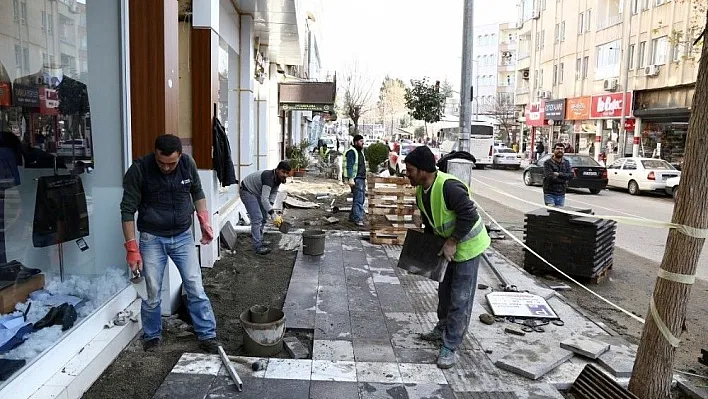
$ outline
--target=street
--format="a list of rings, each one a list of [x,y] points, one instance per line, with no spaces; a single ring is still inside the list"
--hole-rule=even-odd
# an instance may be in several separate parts
[[[590,208],[598,215],[615,215],[649,219],[670,222],[672,216],[674,203],[671,197],[651,194],[644,194],[640,196],[631,196],[624,190],[603,190],[599,195],[592,195],[586,190],[569,190],[566,196],[566,205],[578,208]],[[523,212],[527,212],[542,206],[542,187],[526,187],[522,181],[523,171],[507,171],[486,169],[474,172],[471,187],[474,196],[481,196]],[[656,262],[661,262],[669,230],[617,223],[616,246],[631,253]],[[697,272],[697,278],[708,281],[708,252],[704,248]],[[538,207],[492,191],[489,186],[527,201],[537,203]]]

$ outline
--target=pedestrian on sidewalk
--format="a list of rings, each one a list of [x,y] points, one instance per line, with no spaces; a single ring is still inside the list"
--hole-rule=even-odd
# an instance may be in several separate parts
[[[555,143],[553,151],[553,156],[544,162],[543,166],[544,170],[543,190],[544,198],[544,203],[548,206],[564,206],[566,189],[568,183],[573,177],[572,169],[568,160],[564,158],[564,143]]]
[[[273,207],[278,191],[280,184],[286,183],[291,167],[288,161],[281,161],[275,169],[259,171],[253,173],[244,178],[240,186],[240,197],[245,207],[251,223],[251,231],[253,250],[260,255],[265,255],[270,252],[269,243],[263,240],[263,233],[266,222],[270,219],[277,227],[282,221],[282,217],[276,214]]]
[[[364,140],[363,136],[356,134],[353,139],[352,145],[345,153],[343,159],[343,171],[344,177],[351,189],[353,196],[352,210],[349,216],[349,221],[354,223],[358,226],[364,226],[364,204],[366,193],[366,174],[365,157],[363,152]]]
[[[210,224],[205,195],[203,191],[195,162],[189,155],[183,154],[181,140],[176,135],[164,134],[156,139],[154,153],[136,159],[126,173],[123,182],[124,192],[120,206],[123,231],[127,253],[127,262],[135,276],[140,272],[145,278],[147,297],[142,299],[141,316],[143,328],[143,347],[145,351],[154,351],[160,345],[162,332],[161,293],[163,276],[168,257],[174,262],[181,276],[187,297],[188,309],[192,319],[194,331],[200,341],[200,347],[210,353],[218,353],[219,344],[216,340],[216,322],[210,301],[204,290],[192,229],[193,215],[196,210],[201,230],[201,245],[208,245],[213,239],[213,230]],[[136,237],[134,215],[138,211],[137,228],[139,235],[139,246]]]
[[[416,187],[417,205],[421,212],[426,233],[446,238],[445,244],[438,255],[445,257],[449,262],[443,281],[438,286],[438,323],[431,332],[420,334],[422,339],[442,343],[437,361],[438,368],[451,368],[456,362],[455,351],[459,348],[469,325],[477,282],[477,276],[480,257],[489,246],[491,241],[484,224],[471,197],[471,192],[468,186],[453,175],[437,171],[433,153],[428,147],[423,146],[415,149],[405,157],[406,173],[412,185]]]
[[[540,160],[540,158],[544,155],[545,151],[545,147],[542,141],[538,141],[538,142],[535,149],[536,155],[535,161],[536,160]]]

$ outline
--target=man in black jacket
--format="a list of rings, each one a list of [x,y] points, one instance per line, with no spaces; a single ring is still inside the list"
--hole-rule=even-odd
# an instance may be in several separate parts
[[[565,195],[567,183],[573,178],[572,170],[569,161],[564,158],[564,143],[557,143],[554,145],[553,156],[544,163],[544,179],[543,183],[544,203],[548,206],[565,206]]]

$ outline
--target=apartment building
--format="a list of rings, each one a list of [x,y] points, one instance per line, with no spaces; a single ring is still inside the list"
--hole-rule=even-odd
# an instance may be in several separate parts
[[[529,133],[528,143],[542,142],[548,146],[555,141],[568,141],[578,152],[606,157],[609,163],[614,157],[628,155],[657,156],[672,162],[681,163],[701,49],[692,45],[702,29],[705,16],[705,5],[696,7],[697,0],[678,1],[660,0],[519,0],[518,54],[516,68],[516,105],[524,108],[526,129]]]

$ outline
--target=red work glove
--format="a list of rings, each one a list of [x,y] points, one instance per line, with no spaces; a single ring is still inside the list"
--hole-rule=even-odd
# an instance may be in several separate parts
[[[212,241],[214,237],[213,229],[209,222],[209,215],[208,211],[204,210],[204,211],[197,212],[197,216],[201,227],[202,237],[200,241],[201,244],[206,245]]]
[[[139,250],[137,240],[133,239],[124,243],[124,245],[127,252],[126,260],[129,265],[132,272],[138,271],[142,271],[143,266],[143,262]]]

